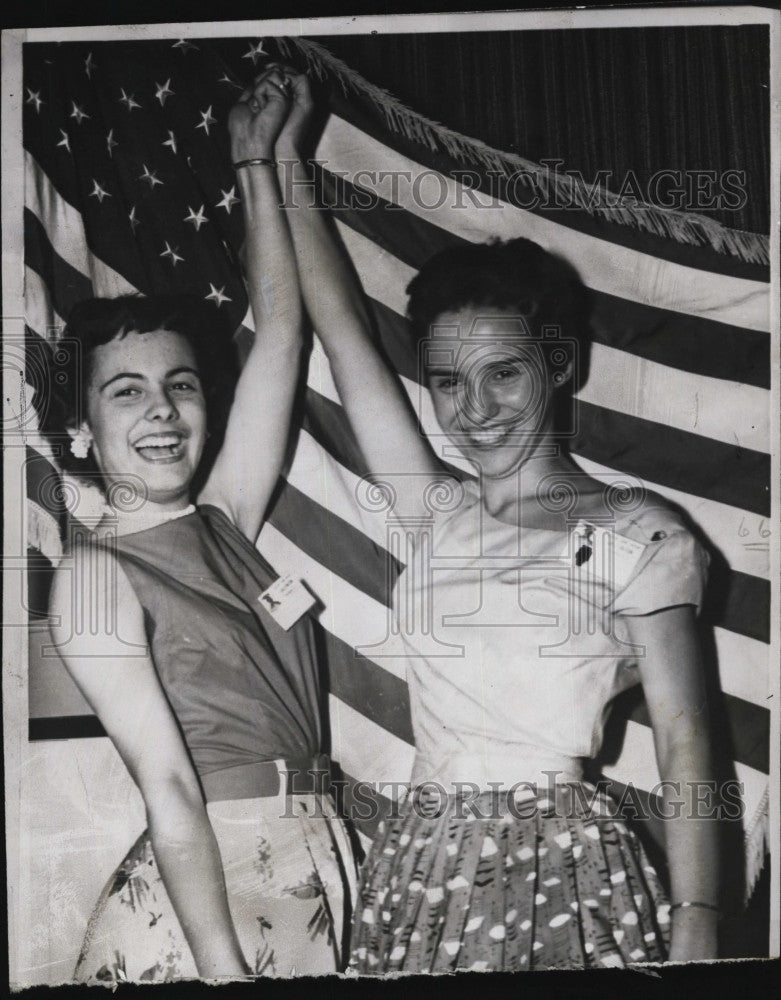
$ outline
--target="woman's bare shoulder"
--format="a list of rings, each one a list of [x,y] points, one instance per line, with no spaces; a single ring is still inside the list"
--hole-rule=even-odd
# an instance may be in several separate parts
[[[49,598],[49,627],[56,644],[68,640],[68,648],[74,650],[111,639],[121,642],[120,636],[127,636],[138,631],[137,625],[141,617],[141,605],[116,553],[94,533],[75,538],[68,546],[53,574]]]

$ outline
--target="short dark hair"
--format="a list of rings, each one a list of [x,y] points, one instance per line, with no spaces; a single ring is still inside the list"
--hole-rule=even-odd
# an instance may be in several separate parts
[[[91,456],[86,459],[75,459],[68,446],[62,448],[67,427],[77,427],[85,415],[83,404],[90,375],[92,355],[95,349],[132,332],[170,331],[182,335],[193,349],[206,400],[210,453],[221,443],[233,395],[238,371],[231,330],[220,314],[196,296],[127,294],[113,298],[91,298],[77,303],[70,311],[58,352],[65,355],[64,363],[58,365],[57,378],[52,383],[54,397],[46,410],[46,419],[42,431],[51,441],[59,444],[58,464],[66,471],[94,476],[98,471]]]
[[[557,326],[566,337],[575,339],[585,353],[590,337],[590,304],[588,292],[573,267],[567,262],[524,237],[505,242],[498,240],[482,244],[465,243],[442,250],[427,262],[406,288],[409,297],[407,313],[416,343],[429,337],[432,325],[439,315],[469,307],[483,307],[512,311],[523,317],[532,333],[539,333],[543,326]]]

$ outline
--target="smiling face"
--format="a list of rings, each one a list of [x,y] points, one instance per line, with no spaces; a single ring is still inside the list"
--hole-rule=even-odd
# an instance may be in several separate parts
[[[511,312],[484,308],[468,307],[455,312],[441,314],[435,322],[436,334],[427,342],[426,375],[437,419],[443,431],[468,459],[480,468],[485,477],[505,477],[532,456],[553,428],[553,384],[538,343],[532,339],[523,320]]]
[[[206,435],[206,405],[193,349],[182,334],[163,330],[147,333],[130,332],[95,348],[90,357],[90,369],[87,390],[87,419],[85,429],[92,438],[93,454],[107,484],[139,478],[146,484],[149,500],[173,508],[187,506],[190,485],[200,460]]]

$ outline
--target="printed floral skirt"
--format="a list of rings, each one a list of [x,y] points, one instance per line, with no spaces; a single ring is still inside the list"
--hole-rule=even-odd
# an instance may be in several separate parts
[[[220,848],[232,918],[245,956],[257,976],[317,975],[337,972],[343,968],[355,891],[355,869],[348,838],[329,797],[314,794],[208,803],[208,813]],[[110,984],[129,981],[161,982],[198,977],[196,967],[158,871],[147,834],[141,836],[108,883],[91,918],[75,973],[75,981]]]
[[[390,972],[508,971],[553,968],[612,967],[665,960],[669,935],[669,906],[657,877],[636,836],[616,815],[611,801],[587,783],[575,783],[520,801],[508,792],[484,792],[472,799],[445,794],[423,786],[410,794],[395,817],[381,824],[364,867],[353,929],[352,968],[359,973],[375,975]]]

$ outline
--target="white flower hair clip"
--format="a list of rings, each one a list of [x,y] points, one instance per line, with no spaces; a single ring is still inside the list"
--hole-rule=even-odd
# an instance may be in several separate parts
[[[79,459],[87,459],[91,442],[91,436],[81,428],[71,439],[70,450],[73,456]]]

